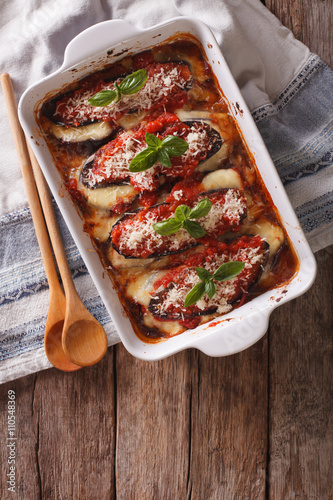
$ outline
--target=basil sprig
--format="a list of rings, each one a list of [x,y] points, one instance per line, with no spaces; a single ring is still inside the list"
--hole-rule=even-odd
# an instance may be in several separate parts
[[[103,107],[108,105],[116,99],[116,103],[120,101],[122,95],[129,95],[133,94],[137,92],[143,87],[146,82],[148,75],[146,69],[141,69],[124,78],[119,85],[116,81],[114,84],[116,90],[110,90],[106,89],[99,92],[94,95],[88,99],[88,103],[96,107]]]
[[[206,232],[199,223],[190,219],[197,219],[208,214],[212,206],[212,202],[208,198],[204,198],[192,209],[186,205],[181,205],[176,208],[174,215],[175,216],[162,221],[152,224],[153,229],[159,234],[163,236],[168,236],[175,233],[180,229],[183,228],[187,230],[191,237],[196,239],[204,236]]]
[[[160,162],[165,167],[171,168],[171,164],[170,157],[180,156],[186,152],[189,146],[187,142],[176,136],[167,136],[162,140],[153,134],[145,133],[145,139],[148,147],[136,155],[131,161],[129,165],[129,172],[139,172],[144,171],[152,167],[156,162]]]
[[[210,300],[213,298],[216,292],[216,286],[213,280],[220,281],[227,281],[237,276],[244,269],[245,263],[238,261],[231,261],[223,264],[211,275],[209,271],[204,268],[196,267],[195,270],[201,281],[200,283],[196,284],[186,296],[184,303],[184,307],[188,307],[199,301],[206,292]]]

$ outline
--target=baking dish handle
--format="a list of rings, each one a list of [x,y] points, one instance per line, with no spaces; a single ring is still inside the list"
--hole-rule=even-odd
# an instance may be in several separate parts
[[[99,23],[88,28],[76,36],[67,46],[65,50],[64,59],[63,63],[60,69],[63,70],[67,69],[76,64],[84,59],[92,56],[103,50],[106,50],[110,47],[126,40],[142,32],[139,29],[127,22],[122,20],[110,20]]]
[[[272,312],[272,308],[265,308],[267,309],[253,311],[253,313],[238,319],[232,320],[222,328],[218,328],[216,332],[213,331],[211,335],[200,338],[193,343],[193,347],[200,350],[209,356],[216,357],[231,355],[239,352],[249,347],[258,341],[268,331],[270,313]]]

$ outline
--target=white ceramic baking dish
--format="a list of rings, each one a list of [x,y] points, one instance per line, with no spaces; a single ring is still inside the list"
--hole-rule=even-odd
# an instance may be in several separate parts
[[[211,31],[201,21],[182,17],[173,19],[145,30],[141,30],[122,20],[111,20],[93,26],[83,32],[70,42],[66,49],[63,63],[59,70],[31,87],[23,95],[19,104],[19,115],[22,126],[40,164],[47,181],[103,301],[115,325],[123,343],[130,353],[141,359],[150,360],[160,359],[187,348],[194,347],[211,356],[224,356],[238,352],[252,345],[264,335],[268,327],[269,316],[275,308],[307,291],[313,282],[316,274],[316,263],[311,251],[277,173],[255,124]],[[64,86],[102,67],[123,57],[125,53],[135,53],[161,43],[179,32],[192,34],[202,43],[207,59],[220,83],[221,88],[230,105],[230,109],[255,159],[259,171],[278,210],[300,262],[300,267],[295,277],[286,285],[265,293],[239,308],[220,318],[167,340],[150,344],[138,339],[120,303],[112,284],[105,272],[88,236],[83,230],[83,223],[68,194],[64,194],[63,183],[38,126],[35,117],[43,99],[57,94]],[[241,108],[243,113],[236,112]]]

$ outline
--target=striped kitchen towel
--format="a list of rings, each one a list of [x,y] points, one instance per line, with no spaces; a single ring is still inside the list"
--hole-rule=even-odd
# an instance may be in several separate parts
[[[332,91],[333,87],[332,71],[302,44],[257,0],[176,0],[157,5],[151,0],[117,0],[99,1],[81,0],[35,1],[5,0],[0,7],[0,43],[2,48],[0,56],[1,71],[9,72],[12,78],[17,99],[28,86],[57,69],[61,64],[65,46],[78,33],[91,25],[111,18],[124,19],[142,28],[182,15],[197,17],[211,28],[251,111],[279,173],[312,249],[316,251],[333,243]],[[50,367],[43,350],[43,336],[48,306],[48,287],[26,198],[3,100],[1,95],[0,115],[1,121],[0,147],[2,158],[0,174],[0,311],[2,320],[0,328],[0,383]],[[70,264],[78,291],[86,305],[106,329],[110,345],[120,341],[105,308],[100,299],[74,243],[59,213],[59,222]]]

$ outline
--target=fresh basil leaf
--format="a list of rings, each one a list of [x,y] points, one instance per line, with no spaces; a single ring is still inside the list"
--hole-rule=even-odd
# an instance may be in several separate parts
[[[117,92],[112,90],[107,90],[107,89],[99,92],[93,95],[92,97],[88,99],[89,104],[96,107],[101,107],[109,105],[117,96]]]
[[[202,282],[194,286],[191,290],[186,296],[184,303],[184,307],[188,307],[196,303],[204,295],[205,291],[205,284],[206,283]]]
[[[207,198],[205,198],[199,202],[190,212],[189,217],[191,219],[195,219],[206,216],[209,212],[212,206],[212,202]]]
[[[190,212],[190,208],[186,205],[181,205],[177,207],[174,214],[176,220],[181,222],[185,222],[187,219]]]
[[[156,163],[157,157],[157,151],[148,147],[136,155],[131,161],[129,165],[129,172],[141,172],[146,170],[152,167]]]
[[[180,156],[186,152],[189,146],[188,143],[179,137],[175,136],[166,136],[163,140],[162,142],[162,146],[166,151],[170,157],[173,157]]]
[[[115,90],[103,90],[95,94],[95,95],[88,99],[89,104],[100,107],[106,106],[116,99],[117,104],[120,100],[122,94],[127,95],[134,94],[142,88],[146,82],[148,75],[146,69],[141,69],[124,78],[120,84],[114,81]]]
[[[201,238],[205,236],[206,232],[199,223],[196,222],[191,220],[186,220],[183,224],[184,229],[186,229],[190,235],[191,237],[196,239]]]
[[[172,165],[171,164],[170,158],[167,152],[162,148],[157,151],[157,160],[164,166],[168,168],[171,168]]]
[[[195,270],[200,279],[205,282],[209,280],[211,280],[211,276],[210,272],[206,269],[204,268],[196,267]]]
[[[173,218],[169,218],[169,219],[152,224],[153,229],[159,234],[163,236],[167,236],[175,233],[181,228],[182,224],[182,223],[177,221]]]
[[[156,135],[148,133],[145,134],[145,139],[148,146],[152,148],[155,148],[160,146],[162,142]]]
[[[131,161],[129,170],[132,172],[137,172],[145,170],[152,167],[157,160],[166,167],[171,168],[170,157],[178,156],[184,153],[188,147],[187,143],[178,137],[172,136],[168,136],[162,141],[153,134],[147,134],[145,136],[148,147],[145,151],[146,153],[141,152]],[[149,158],[149,161],[146,165],[145,158]]]
[[[244,262],[236,261],[230,261],[232,262],[227,262],[221,265],[214,273],[212,277],[214,279],[218,281],[226,281],[231,279],[237,276],[244,268],[245,264]]]
[[[214,296],[216,292],[216,287],[215,283],[211,280],[207,281],[206,280],[205,287],[205,294],[206,292],[210,300],[211,299],[214,297]]]
[[[114,83],[117,95],[117,97],[115,103],[118,103],[121,99],[121,92],[119,87],[116,81],[115,83]]]
[[[140,69],[124,78],[120,84],[119,83],[119,87],[121,94],[128,95],[133,94],[137,92],[143,87],[146,82],[148,75],[147,71],[144,69]]]

